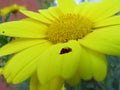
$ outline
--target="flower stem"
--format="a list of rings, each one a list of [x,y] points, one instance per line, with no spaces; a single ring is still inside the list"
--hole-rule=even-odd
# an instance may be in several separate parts
[[[107,80],[104,80],[104,90],[107,90]]]

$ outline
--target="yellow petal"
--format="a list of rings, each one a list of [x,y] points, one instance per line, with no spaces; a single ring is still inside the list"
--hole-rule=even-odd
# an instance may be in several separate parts
[[[105,18],[110,17],[114,15],[120,11],[120,1],[119,0],[111,0],[110,2],[109,0],[103,0],[104,5],[101,5],[101,7],[99,7],[100,9],[98,11],[100,11],[100,13],[98,13],[99,15],[98,16],[100,16],[100,18],[97,21],[105,19]],[[101,16],[100,16],[101,15]]]
[[[97,2],[93,2],[85,3],[88,5],[86,5],[80,10],[78,11],[80,11],[79,14],[83,16],[85,16],[92,20],[94,22],[98,22],[96,21],[102,20],[106,18],[114,15],[120,11],[120,1],[118,0],[113,0],[109,1]],[[97,13],[94,12],[98,11],[97,12]]]
[[[2,75],[3,69],[4,68],[0,68],[0,75]]]
[[[40,85],[39,86],[38,90],[61,90],[62,87],[64,82],[63,79],[62,79],[58,77],[51,80],[51,81],[43,85],[42,84]]]
[[[48,9],[49,13],[57,19],[59,16],[63,14],[58,7],[51,7],[49,8]]]
[[[34,39],[29,39],[19,38],[17,39],[12,41],[0,48],[0,56],[2,56],[14,53],[18,52],[22,50],[30,47],[34,45],[39,44],[46,42],[46,40]]]
[[[65,86],[63,85],[61,89],[62,90],[66,90]]]
[[[58,2],[59,7],[63,13],[71,13],[74,9],[76,5],[76,4],[74,0],[68,0],[70,1],[66,0],[57,0]]]
[[[80,4],[76,6],[73,12],[77,14],[80,13],[85,9],[86,5],[90,4],[88,3],[90,2],[81,2]]]
[[[44,23],[51,24],[52,22],[52,21],[40,14],[35,12],[24,10],[20,10],[20,12],[29,17],[36,20],[40,21]]]
[[[47,26],[43,23],[37,20],[30,18],[24,18],[19,21],[26,21],[34,23],[39,25],[43,25],[43,27]]]
[[[80,5],[78,5],[75,9],[75,13],[79,14],[88,18],[93,21],[95,19],[99,18],[98,15],[100,14],[96,15],[98,14],[96,12],[95,14],[96,10],[99,14],[98,8],[99,9],[101,9],[97,7],[100,7],[101,3],[95,2],[82,2],[84,3],[80,3]],[[93,17],[93,15],[94,15],[94,16]]]
[[[120,16],[118,15],[119,16],[114,16],[103,20],[98,22],[94,23],[94,28],[102,27],[106,26],[119,25],[120,23]]]
[[[37,75],[38,74],[34,73],[31,78],[30,81],[30,90],[38,90],[38,88],[39,84],[40,84],[38,80]]]
[[[39,60],[35,58],[39,57],[40,54],[43,53],[44,50],[51,45],[49,42],[44,42],[46,43],[43,43],[39,45],[34,46],[30,48],[26,49],[22,51],[17,54],[14,55],[8,62],[5,66],[4,69],[3,74],[7,80],[7,82],[11,82],[15,84],[17,84],[25,80],[31,76],[36,69],[38,61]]]
[[[40,8],[39,13],[48,19],[52,20],[53,21],[56,19],[52,16],[54,15],[50,15],[52,14],[47,10],[49,9],[41,9]]]
[[[87,52],[86,48],[85,50],[83,46],[82,49],[80,56],[81,54],[81,58],[79,66],[79,73],[77,74],[80,74],[81,78],[85,80],[90,80],[93,76],[92,67],[91,63],[92,64],[90,60],[91,59],[88,52],[89,50]],[[88,56],[87,57],[87,55],[88,55]]]
[[[0,10],[1,16],[5,16],[12,11],[11,10],[9,7],[4,7],[6,8],[3,8]]]
[[[63,84],[64,84],[63,81],[63,79],[59,78],[55,78],[49,82],[43,85],[39,83],[41,82],[38,81],[38,78],[36,72],[32,75],[32,76],[30,80],[30,90],[66,90]]]
[[[30,21],[12,21],[14,22],[9,22],[1,24],[0,25],[0,34],[3,35],[16,37],[20,37],[33,38],[44,38],[47,36],[45,34],[47,26],[40,24]]]
[[[105,55],[104,55],[97,53],[93,53],[93,55],[91,55],[91,60],[93,68],[93,77],[96,81],[100,82],[98,81],[103,81],[105,78],[107,74],[107,61]]]
[[[78,65],[79,65],[80,55],[81,48],[78,42],[73,40],[69,41],[68,43],[58,44],[54,45],[45,51],[40,57],[41,60],[39,62],[38,70],[38,74],[39,80],[42,82],[40,83],[45,83],[52,79],[52,78],[56,76],[60,76],[66,79],[70,79],[76,72]],[[66,53],[61,54],[59,53],[64,52],[65,49],[65,51],[68,50],[68,52]]]
[[[107,71],[107,64],[105,55],[102,54],[91,50],[83,47],[82,49],[81,56],[81,60],[79,66],[79,72],[82,79],[87,80],[91,80],[93,78],[97,81],[101,81],[105,79]]]
[[[118,24],[117,26],[113,26],[97,29],[95,30],[91,33],[85,36],[83,39],[79,40],[80,43],[84,46],[91,49],[105,54],[114,55],[120,55],[120,27]]]
[[[74,86],[78,84],[80,81],[80,77],[81,79],[80,75],[79,70],[78,70],[73,77],[67,80],[66,80],[67,82],[70,86]]]

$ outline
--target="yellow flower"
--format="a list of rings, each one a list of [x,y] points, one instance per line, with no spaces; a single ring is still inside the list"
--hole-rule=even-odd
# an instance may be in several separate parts
[[[13,37],[20,37],[4,46],[0,50],[0,56],[2,56],[14,53],[14,55],[9,61],[4,68],[3,74],[7,80],[7,82],[11,82],[15,84],[19,83],[23,81],[32,76],[34,78],[36,77],[31,75],[37,70],[37,80],[40,84],[33,85],[37,82],[31,80],[31,88],[35,86],[35,87],[44,88],[43,90],[48,90],[46,85],[49,86],[55,84],[51,81],[57,78],[58,83],[62,86],[63,82],[64,80],[70,84],[70,85],[74,85],[78,83],[80,79],[88,80],[93,79],[97,81],[102,81],[106,77],[107,69],[107,63],[106,59],[105,54],[112,55],[120,55],[120,16],[116,16],[114,15],[120,11],[120,0],[104,0],[101,2],[83,2],[78,5],[72,0],[57,0],[59,5],[55,7],[51,7],[47,9],[39,10],[40,13],[36,13],[31,11],[21,10],[22,13],[30,18],[22,20],[4,23],[0,25],[0,34]],[[55,88],[50,90],[56,90]],[[30,89],[33,90],[38,90],[36,89]],[[61,88],[57,89],[58,90]],[[43,89],[38,89],[41,90]]]
[[[26,9],[25,6],[20,6],[16,4],[14,4],[12,5],[1,9],[0,12],[2,16],[6,16],[8,13],[12,13],[15,14],[20,10],[25,10]]]

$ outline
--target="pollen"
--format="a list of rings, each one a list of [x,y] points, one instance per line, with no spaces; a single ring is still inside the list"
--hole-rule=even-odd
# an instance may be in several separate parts
[[[88,19],[85,17],[81,16],[77,14],[68,14],[64,15],[58,17],[60,18],[57,19],[49,26],[46,34],[47,34],[48,40],[54,43],[56,43],[63,42],[63,43],[68,41],[71,40],[76,40],[81,39],[86,35],[91,32],[92,32],[92,22]]]

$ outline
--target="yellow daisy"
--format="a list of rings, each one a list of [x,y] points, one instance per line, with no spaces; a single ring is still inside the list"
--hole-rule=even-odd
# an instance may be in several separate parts
[[[0,13],[2,16],[6,16],[9,12],[10,13],[16,14],[19,10],[23,9],[22,10],[26,9],[25,6],[20,6],[16,4],[12,4],[14,5],[8,6],[6,7],[1,9],[0,12]]]
[[[35,81],[31,79],[31,88],[35,86],[40,88],[39,90],[43,87],[43,90],[48,90],[46,85],[51,86],[48,84],[55,84],[51,81],[57,78],[58,83],[62,86],[64,80],[70,84],[70,85],[74,85],[78,83],[80,79],[88,80],[93,79],[97,81],[102,81],[106,77],[107,69],[107,63],[105,54],[112,55],[120,55],[120,16],[114,15],[120,11],[120,0],[104,0],[100,2],[83,2],[78,5],[72,0],[57,0],[59,5],[55,7],[51,7],[47,9],[39,10],[39,13],[34,12],[25,10],[20,11],[24,14],[30,18],[22,20],[4,23],[0,25],[0,34],[13,37],[20,37],[15,40],[2,47],[0,50],[0,56],[2,56],[14,53],[14,55],[9,61],[4,68],[3,73],[8,82],[16,84],[21,82],[32,76],[32,79],[36,77],[32,74],[37,70],[37,74]],[[38,80],[39,84],[35,84]],[[56,90],[55,88],[50,90]],[[30,89],[33,90],[38,90],[36,89]]]

